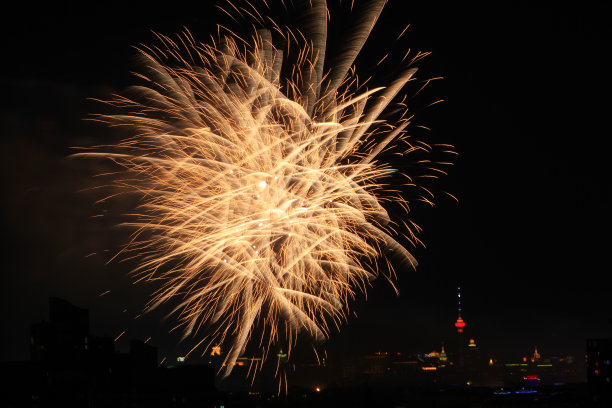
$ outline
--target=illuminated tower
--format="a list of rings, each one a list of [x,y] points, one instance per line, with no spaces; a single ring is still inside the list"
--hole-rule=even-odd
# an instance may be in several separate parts
[[[455,327],[457,328],[458,340],[458,355],[457,364],[460,368],[464,366],[464,354],[463,331],[466,325],[461,315],[462,311],[461,302],[461,296],[460,287],[458,287],[458,293],[457,297],[458,301],[458,318],[455,323]]]
[[[441,366],[445,366],[448,362],[447,354],[446,354],[444,346],[442,345],[441,351],[440,354],[440,360],[439,358],[440,364]]]
[[[534,363],[535,363],[539,361],[541,356],[538,352],[537,346],[536,348],[535,346],[535,350],[531,358],[531,362]]]

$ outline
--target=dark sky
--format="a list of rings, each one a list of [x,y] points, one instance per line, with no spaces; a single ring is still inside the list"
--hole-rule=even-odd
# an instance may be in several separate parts
[[[425,137],[437,143],[452,143],[460,154],[444,186],[461,200],[441,199],[436,207],[416,206],[413,216],[424,229],[422,237],[428,248],[413,250],[421,265],[416,272],[404,271],[398,277],[399,298],[384,280],[375,281],[366,301],[359,300],[353,307],[358,316],[330,338],[329,350],[373,351],[378,350],[431,351],[444,342],[454,345],[455,294],[458,283],[463,287],[466,330],[490,355],[516,359],[538,346],[543,356],[583,354],[586,337],[611,336],[612,307],[606,277],[610,272],[608,257],[610,241],[609,121],[610,67],[608,59],[612,15],[609,5],[540,6],[509,3],[480,6],[432,6],[394,0],[386,8],[360,63],[402,46],[433,53],[419,64],[421,80],[440,76],[414,100],[415,122],[433,129]],[[29,324],[47,318],[47,297],[55,294],[89,310],[95,334],[113,336],[127,329],[125,338],[153,336],[153,341],[169,359],[184,352],[176,337],[165,333],[174,325],[159,312],[138,321],[132,320],[151,288],[131,285],[127,274],[129,264],[104,263],[117,251],[125,234],[112,226],[131,203],[92,204],[95,194],[81,191],[97,185],[92,178],[101,165],[67,159],[72,147],[109,140],[108,130],[82,120],[103,108],[86,98],[103,98],[137,81],[128,72],[133,69],[134,44],[155,42],[150,29],[173,35],[186,25],[197,39],[206,40],[218,21],[227,22],[212,5],[194,7],[173,3],[167,8],[52,7],[5,14],[2,25],[1,105],[0,116],[3,197],[0,214],[4,238],[0,287],[0,320],[3,333],[0,360],[28,359]],[[392,41],[408,22],[411,26],[401,44]],[[423,107],[439,98],[445,101],[427,109]],[[106,209],[107,218],[90,218]]]

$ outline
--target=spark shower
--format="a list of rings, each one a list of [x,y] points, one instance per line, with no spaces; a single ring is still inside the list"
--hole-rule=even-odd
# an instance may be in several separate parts
[[[370,88],[356,76],[354,62],[387,2],[372,0],[353,10],[351,29],[333,55],[326,53],[328,14],[326,0],[294,2],[302,17],[301,27],[285,28],[263,16],[270,11],[263,0],[260,9],[246,2],[242,9],[229,2],[223,11],[234,17],[249,18],[258,29],[249,37],[242,37],[220,26],[218,36],[207,43],[199,43],[187,30],[174,37],[158,35],[159,45],[139,47],[142,69],[138,76],[141,84],[107,102],[119,113],[95,116],[98,121],[128,129],[132,136],[115,145],[95,147],[76,156],[108,158],[123,169],[112,182],[124,194],[135,194],[141,199],[128,224],[134,232],[122,255],[139,259],[134,274],[137,280],[155,281],[159,285],[147,306],[149,310],[169,301],[174,303],[174,315],[185,336],[195,336],[204,350],[223,343],[225,352],[224,371],[227,375],[250,342],[259,347],[262,365],[270,350],[289,349],[302,337],[321,342],[347,319],[351,300],[381,274],[376,263],[386,261],[389,281],[395,280],[393,264],[406,269],[416,267],[416,260],[396,239],[399,233],[409,242],[418,243],[419,228],[406,217],[413,200],[431,202],[433,196],[416,175],[401,172],[381,160],[388,151],[401,156],[400,160],[431,153],[432,147],[409,136],[407,130],[411,117],[400,95],[417,70],[412,65],[425,54],[407,55],[396,77],[385,86]],[[384,204],[392,201],[404,209],[403,219],[390,219]],[[436,177],[442,164],[424,160],[414,160]],[[391,105],[398,113],[392,121],[381,118]],[[405,182],[390,184],[401,176]],[[417,193],[405,198],[407,190]]]

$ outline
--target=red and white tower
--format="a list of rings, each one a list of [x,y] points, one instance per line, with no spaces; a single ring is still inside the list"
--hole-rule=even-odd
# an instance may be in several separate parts
[[[458,292],[457,296],[458,302],[458,317],[455,323],[455,326],[457,330],[458,338],[458,352],[457,357],[458,355],[457,363],[459,367],[464,367],[464,349],[463,332],[466,325],[461,315],[462,311],[461,298],[461,289],[462,288],[458,287]]]

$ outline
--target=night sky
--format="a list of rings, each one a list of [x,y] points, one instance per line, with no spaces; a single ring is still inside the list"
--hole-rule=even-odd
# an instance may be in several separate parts
[[[543,357],[583,354],[586,338],[612,336],[609,273],[610,193],[609,162],[611,67],[608,62],[612,13],[610,4],[539,7],[529,5],[443,6],[396,0],[387,6],[357,68],[397,47],[433,52],[419,64],[419,80],[441,76],[411,101],[416,124],[430,127],[430,132],[414,130],[428,141],[453,144],[460,154],[442,186],[460,199],[458,204],[442,195],[434,208],[416,205],[412,214],[424,231],[421,237],[427,247],[412,251],[420,263],[417,271],[400,271],[397,283],[399,298],[382,278],[374,282],[367,299],[354,302],[355,317],[330,339],[328,349],[336,353],[384,351],[427,352],[455,342],[456,286],[462,285],[466,333],[492,356],[511,360],[526,355],[537,346]],[[212,4],[193,8],[174,2],[163,8],[58,7],[5,13],[2,24],[1,107],[0,112],[2,201],[0,214],[3,236],[0,294],[1,361],[29,359],[29,324],[46,319],[48,296],[58,296],[90,310],[92,333],[111,337],[127,330],[118,347],[125,348],[129,339],[153,337],[152,341],[169,360],[187,350],[189,342],[179,344],[179,336],[166,334],[174,325],[162,309],[137,321],[133,320],[151,287],[130,284],[130,263],[107,262],[125,240],[126,232],[113,227],[133,203],[119,201],[96,206],[93,177],[105,165],[70,159],[71,147],[108,142],[117,136],[107,129],[83,119],[106,108],[87,98],[104,98],[138,81],[129,72],[136,69],[133,45],[154,43],[153,30],[172,35],[187,26],[196,39],[206,41],[218,21],[231,25]],[[407,24],[411,25],[400,45],[393,41]],[[373,75],[385,76],[383,65]],[[445,102],[425,107],[440,98]],[[105,211],[106,217],[91,218]]]

